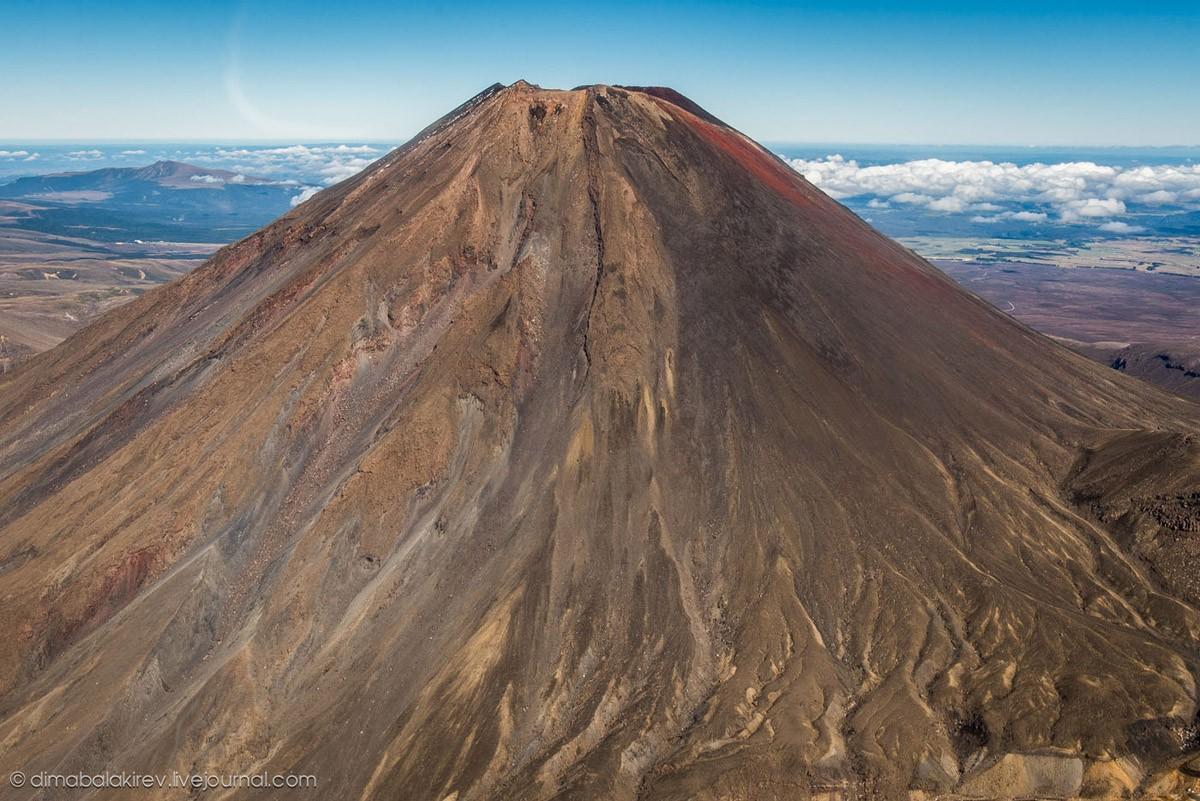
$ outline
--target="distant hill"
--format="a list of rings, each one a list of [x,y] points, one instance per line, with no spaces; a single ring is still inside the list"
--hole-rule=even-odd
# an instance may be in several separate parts
[[[1076,347],[1082,352],[1108,364],[1113,368],[1150,382],[1174,392],[1200,400],[1200,349],[1185,343],[1158,344],[1140,343],[1105,347],[1106,343],[1097,343],[1090,346]]]
[[[145,239],[180,241],[229,242],[253,231],[289,209],[293,200],[304,188],[292,182],[282,182],[173,161],[159,161],[144,167],[112,168],[20,178],[0,188],[0,199],[19,200],[33,206],[33,212],[9,223],[24,229],[110,241]]]
[[[0,198],[26,198],[63,192],[94,191],[121,193],[138,190],[144,183],[162,187],[197,189],[217,189],[227,184],[279,186],[292,190],[295,186],[262,178],[247,176],[226,170],[206,168],[175,161],[163,160],[143,167],[105,168],[88,171],[59,173],[21,178],[0,187]]]

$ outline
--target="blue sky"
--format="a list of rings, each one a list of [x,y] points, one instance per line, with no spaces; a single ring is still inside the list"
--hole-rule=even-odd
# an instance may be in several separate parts
[[[5,0],[0,9],[0,141],[40,140],[401,140],[489,83],[524,78],[541,85],[567,87],[590,82],[671,84],[738,128],[765,141],[1084,145],[1200,145],[1200,2],[863,2],[545,3],[514,0],[503,4],[316,2],[56,2],[52,0]]]

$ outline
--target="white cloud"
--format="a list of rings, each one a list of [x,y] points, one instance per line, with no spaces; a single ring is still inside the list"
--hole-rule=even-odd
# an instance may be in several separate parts
[[[66,154],[66,158],[73,160],[94,160],[103,158],[103,152],[97,149],[73,151]]]
[[[1119,167],[1086,162],[1020,165],[987,161],[953,161],[930,159],[865,166],[836,154],[820,159],[789,159],[789,163],[815,185],[835,198],[867,197],[869,208],[885,208],[888,203],[910,204],[945,213],[1000,212],[995,218],[976,214],[972,221],[1007,219],[1042,223],[1053,215],[1068,223],[1089,223],[1129,213],[1129,204],[1149,206],[1200,204],[1200,164]]]
[[[361,158],[353,158],[332,163],[321,169],[324,185],[332,185],[353,176],[372,163],[373,159]]]
[[[1102,224],[1098,226],[1099,230],[1114,233],[1125,234],[1138,233],[1146,230],[1144,227],[1132,225],[1119,221],[1110,221]]]
[[[291,198],[290,205],[294,207],[308,200],[314,196],[320,191],[321,187],[306,187],[301,193]]]
[[[1075,221],[1085,218],[1104,218],[1122,215],[1126,213],[1126,206],[1121,200],[1113,198],[1089,198],[1069,201],[1061,209],[1061,216],[1064,221]]]
[[[930,210],[954,213],[962,213],[969,205],[965,200],[960,197],[951,195],[932,200],[927,204]]]
[[[317,179],[324,185],[328,186],[355,175],[384,153],[387,148],[368,145],[297,145],[261,148],[240,147],[234,148],[219,148],[209,157],[222,162],[234,161],[237,170],[256,175],[271,175],[286,174],[301,175],[308,179]]]
[[[244,156],[265,157],[277,157],[307,159],[317,159],[323,156],[353,154],[368,155],[382,152],[382,149],[367,145],[354,146],[342,144],[334,146],[312,146],[299,144],[289,146],[269,148],[257,148],[219,149],[218,152],[230,157]]]
[[[975,216],[971,218],[971,222],[978,223],[995,223],[1007,220],[1013,220],[1021,222],[1031,222],[1040,223],[1048,220],[1048,215],[1042,212],[1020,211],[1004,211],[992,216]]]
[[[121,155],[145,155],[147,151],[140,149],[134,149],[132,150],[125,150],[121,151]]]
[[[5,150],[0,150],[0,158],[11,159],[28,159],[31,155],[29,151],[23,150],[17,150],[13,151]]]
[[[1157,190],[1137,197],[1138,202],[1152,205],[1171,204],[1178,202],[1179,197],[1178,193],[1166,190]]]
[[[247,176],[243,174],[237,174],[227,179],[220,176],[209,174],[198,174],[190,176],[189,181],[211,185],[242,184],[246,182]],[[281,185],[285,185],[291,182],[268,182],[271,183],[277,183]]]

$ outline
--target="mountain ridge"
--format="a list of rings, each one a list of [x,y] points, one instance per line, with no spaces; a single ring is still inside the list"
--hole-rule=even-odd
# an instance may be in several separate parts
[[[31,196],[43,192],[93,190],[109,189],[131,181],[145,182],[175,188],[215,188],[226,183],[253,185],[275,185],[279,183],[265,178],[250,177],[227,170],[201,167],[178,161],[160,160],[142,167],[108,167],[92,170],[52,173],[44,175],[19,178],[0,186],[0,193],[5,197]]]

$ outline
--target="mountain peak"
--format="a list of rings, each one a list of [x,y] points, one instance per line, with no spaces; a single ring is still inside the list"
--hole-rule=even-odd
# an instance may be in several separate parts
[[[194,176],[210,176],[224,180],[233,178],[236,174],[227,170],[200,167],[182,162],[170,160],[160,160],[136,170],[135,177],[142,180],[161,182],[167,182],[179,179],[189,180]]]
[[[144,175],[160,177],[185,173],[191,174],[199,171],[199,168],[193,166],[182,162],[170,160],[159,160],[138,170]]]
[[[525,92],[536,92],[540,91],[557,92],[569,91],[574,92],[594,92],[605,93],[612,90],[635,92],[665,100],[707,121],[724,126],[723,122],[677,90],[663,86],[640,86],[598,83],[579,85],[570,90],[544,89],[521,78],[505,88]]]

